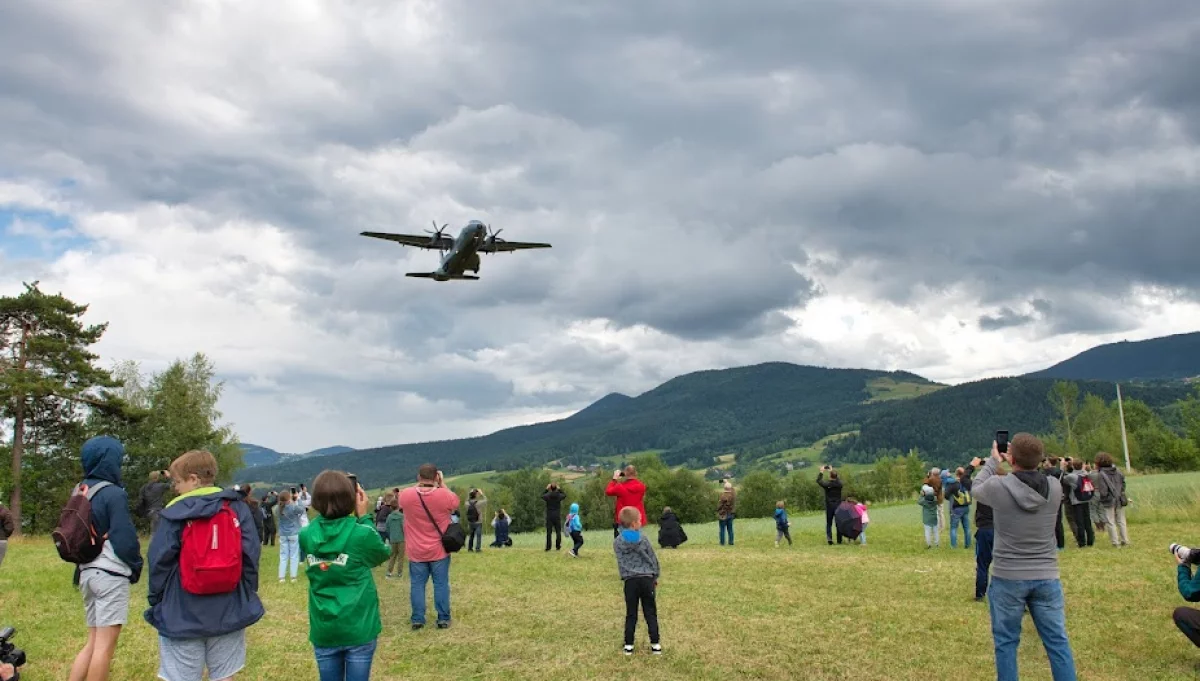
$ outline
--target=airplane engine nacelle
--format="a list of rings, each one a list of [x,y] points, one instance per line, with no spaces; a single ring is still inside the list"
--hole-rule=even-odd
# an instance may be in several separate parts
[[[479,271],[481,259],[479,253],[476,252],[471,255],[464,268],[471,270],[477,273]]]

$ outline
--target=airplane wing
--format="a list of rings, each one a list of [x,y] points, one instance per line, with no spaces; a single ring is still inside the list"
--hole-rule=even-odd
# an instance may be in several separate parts
[[[403,245],[429,249],[447,250],[453,247],[454,241],[448,236],[442,234],[439,240],[435,240],[429,235],[412,235],[363,231],[359,235],[393,241]]]
[[[510,252],[521,250],[541,248],[550,248],[551,244],[546,243],[524,242],[498,240],[493,242],[487,241],[476,250],[483,253]]]

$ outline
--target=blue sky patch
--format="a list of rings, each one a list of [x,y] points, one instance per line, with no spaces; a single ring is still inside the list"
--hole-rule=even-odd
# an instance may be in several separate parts
[[[67,216],[44,210],[8,208],[0,207],[0,232],[4,236],[0,240],[0,250],[9,258],[53,259],[70,250],[86,246],[91,241],[75,231],[73,221]]]

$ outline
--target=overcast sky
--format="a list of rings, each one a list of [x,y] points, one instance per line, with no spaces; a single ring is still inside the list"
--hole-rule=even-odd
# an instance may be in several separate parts
[[[0,10],[0,294],[16,294],[23,279],[91,305],[88,319],[111,323],[99,349],[105,363],[133,358],[150,371],[199,350],[211,355],[227,385],[222,407],[243,440],[287,451],[461,437],[567,414],[610,392],[640,393],[681,372],[769,361],[908,370],[948,383],[1038,369],[1098,343],[1200,330],[1200,4],[1192,0],[903,0],[716,2],[372,0],[285,3],[178,0],[92,3],[7,0]],[[455,233],[470,218],[488,222],[508,239],[552,242],[553,249],[482,257],[481,282],[438,282],[403,277],[436,267],[437,253],[359,237],[362,230],[421,233],[435,220]]]

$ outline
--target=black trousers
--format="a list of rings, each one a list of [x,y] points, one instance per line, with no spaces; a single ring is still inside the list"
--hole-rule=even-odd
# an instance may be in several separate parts
[[[833,537],[834,516],[838,506],[832,506],[826,505],[826,533],[827,541],[832,542]],[[841,544],[843,540],[843,536],[839,529],[837,532],[837,543]]]
[[[573,542],[573,550],[577,555],[579,550],[582,546],[584,544],[584,540],[581,532],[577,531],[572,531],[570,535]]]
[[[1200,611],[1189,607],[1180,607],[1175,609],[1173,616],[1174,623],[1189,639],[1195,646],[1200,647]]]
[[[1059,511],[1056,517],[1055,534],[1057,548],[1062,550],[1065,546],[1065,536],[1063,522],[1063,509],[1061,503],[1060,506]]]
[[[264,531],[262,539],[262,544],[265,546],[269,545],[274,547],[277,534],[277,530],[274,523],[264,524]]]
[[[1090,517],[1090,507],[1088,503],[1072,504],[1072,511],[1074,515],[1077,532],[1076,537],[1079,547],[1093,546],[1095,541],[1095,530]]]
[[[639,602],[646,621],[651,643],[656,644],[660,642],[657,616],[655,579],[651,577],[635,577],[625,580],[624,589],[626,607],[626,614],[624,638],[625,645],[633,645],[638,617],[638,608]]]
[[[548,516],[546,519],[546,539],[545,550],[549,551],[551,547],[551,536],[553,531],[555,538],[555,549],[561,549],[562,539],[562,532],[561,521],[558,516]]]

